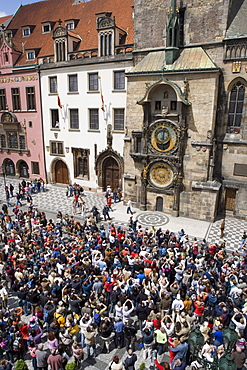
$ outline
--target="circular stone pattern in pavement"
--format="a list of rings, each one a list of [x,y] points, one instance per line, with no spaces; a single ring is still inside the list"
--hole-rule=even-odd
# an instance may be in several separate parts
[[[137,216],[138,223],[145,225],[152,226],[163,225],[167,224],[169,222],[169,218],[167,216],[160,212],[144,212],[146,213],[142,213]]]

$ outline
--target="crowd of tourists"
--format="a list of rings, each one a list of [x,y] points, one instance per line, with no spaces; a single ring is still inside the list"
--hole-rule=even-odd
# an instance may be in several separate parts
[[[227,253],[223,238],[221,245],[189,238],[184,229],[174,232],[156,227],[145,228],[130,216],[128,228],[117,226],[111,221],[103,222],[93,211],[85,216],[83,222],[76,221],[73,215],[58,213],[54,219],[47,219],[46,214],[29,203],[26,211],[18,204],[10,208],[4,202],[1,213],[0,290],[0,369],[10,369],[17,359],[31,359],[34,370],[56,370],[65,369],[67,362],[73,360],[79,370],[83,361],[95,357],[100,353],[110,354],[109,370],[134,370],[138,354],[148,366],[152,364],[159,369],[184,370],[190,363],[189,334],[197,327],[204,338],[204,342],[199,349],[197,367],[201,367],[200,358],[210,363],[224,354],[223,329],[233,324],[238,338],[231,355],[239,370],[244,366],[247,341],[247,238],[244,232],[239,251]],[[126,354],[120,359],[118,355],[117,348],[126,348]],[[169,362],[162,363],[163,353],[169,354]],[[22,184],[16,192],[23,190]],[[113,195],[110,191],[106,200]]]

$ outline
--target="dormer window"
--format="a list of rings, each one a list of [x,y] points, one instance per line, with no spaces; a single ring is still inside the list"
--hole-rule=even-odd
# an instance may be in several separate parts
[[[42,25],[42,33],[47,33],[51,32],[51,27],[50,23],[46,23]]]
[[[22,32],[23,36],[29,36],[31,33],[30,27],[25,27],[27,28],[23,28]]]
[[[35,51],[33,50],[29,50],[31,51],[27,51],[27,60],[34,60],[35,58]]]
[[[69,30],[74,30],[75,28],[75,26],[74,21],[68,21],[70,22],[66,22],[66,29]]]

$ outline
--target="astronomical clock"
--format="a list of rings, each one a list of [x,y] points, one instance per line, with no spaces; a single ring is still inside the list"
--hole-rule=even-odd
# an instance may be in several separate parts
[[[161,190],[170,188],[172,185],[175,177],[176,169],[170,160],[172,153],[176,152],[179,142],[179,131],[177,126],[172,122],[168,120],[164,119],[165,120],[159,120],[150,125],[149,130],[148,146],[151,153],[156,154],[155,160],[150,162],[148,168],[147,180],[151,186],[157,188]]]

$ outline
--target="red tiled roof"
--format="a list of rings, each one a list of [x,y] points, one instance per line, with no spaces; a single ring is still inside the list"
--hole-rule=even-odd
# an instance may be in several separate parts
[[[96,13],[107,12],[112,12],[112,18],[115,17],[116,26],[127,32],[126,44],[133,43],[134,39],[134,29],[132,15],[132,8],[134,0],[94,0],[73,4],[74,0],[45,0],[39,2],[23,6],[21,6],[13,18],[8,27],[10,29],[18,29],[13,38],[14,47],[18,50],[22,50],[24,44],[24,49],[35,49],[40,48],[38,57],[54,54],[54,41],[52,37],[52,32],[42,34],[42,22],[46,22],[48,18],[51,22],[55,22],[54,29],[58,26],[58,21],[60,18],[62,22],[61,26],[65,26],[65,20],[72,19],[80,19],[73,33],[80,36],[82,39],[79,49],[84,50],[98,48],[98,34],[96,28]],[[22,27],[28,24],[35,25],[30,36],[22,37]],[[26,52],[18,59],[18,65],[30,64],[30,61],[26,62]],[[33,63],[37,63],[36,59]]]
[[[0,24],[2,24],[6,21],[12,17],[12,15],[7,15],[9,16],[0,17]]]

